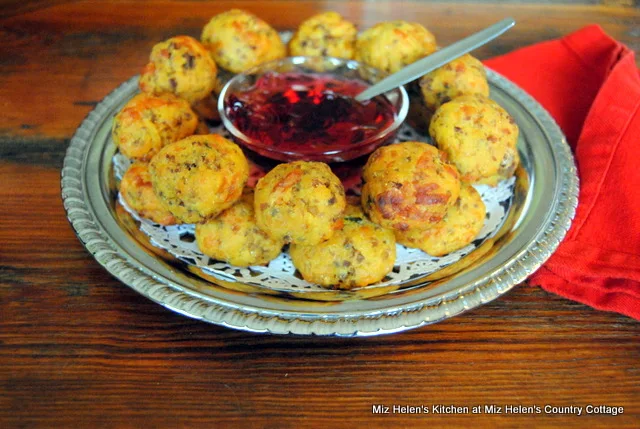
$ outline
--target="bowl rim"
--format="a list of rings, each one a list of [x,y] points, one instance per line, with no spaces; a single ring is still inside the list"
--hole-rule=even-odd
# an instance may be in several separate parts
[[[279,150],[271,146],[264,145],[239,130],[227,115],[225,101],[231,85],[242,78],[262,71],[271,66],[286,62],[296,65],[301,65],[307,62],[320,59],[331,62],[335,65],[342,64],[353,70],[360,68],[372,70],[379,74],[381,78],[387,77],[388,73],[357,60],[326,56],[288,56],[257,65],[241,73],[235,74],[223,87],[218,97],[217,107],[221,122],[233,137],[250,149],[257,148],[264,152],[298,157],[313,156],[334,156],[355,151],[362,147],[366,147],[377,141],[382,145],[390,135],[397,131],[405,121],[409,111],[409,96],[403,85],[388,91],[383,95],[395,91],[399,93],[399,108],[396,113],[394,121],[387,127],[375,134],[357,143],[344,148],[316,153],[304,151]],[[374,146],[371,151],[376,150]]]

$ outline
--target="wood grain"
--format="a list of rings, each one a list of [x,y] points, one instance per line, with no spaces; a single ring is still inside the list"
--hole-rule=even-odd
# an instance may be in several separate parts
[[[407,18],[426,23],[445,45],[505,16],[514,16],[519,25],[497,42],[478,53],[483,58],[535,42],[555,38],[593,22],[636,50],[640,47],[639,11],[595,6],[450,4],[401,2],[222,1],[212,2],[155,1],[81,2],[28,6],[0,16],[0,108],[0,324],[0,427],[271,427],[275,428],[356,427],[637,427],[640,411],[640,330],[637,322],[614,313],[599,312],[523,283],[504,297],[453,319],[406,333],[376,338],[354,339],[283,337],[242,333],[185,318],[148,301],[110,276],[84,249],[67,222],[60,198],[59,171],[68,141],[82,119],[100,99],[141,68],[154,42],[178,33],[197,35],[209,16],[236,5],[256,12],[280,29],[288,29],[318,10],[335,9],[364,27],[385,19]],[[396,405],[608,405],[625,407],[621,416],[407,414],[372,415],[373,404]]]
[[[138,73],[146,62],[151,48],[158,41],[177,34],[198,35],[211,15],[238,5],[258,14],[279,29],[292,29],[303,19],[321,10],[330,9],[339,11],[365,28],[385,19],[410,18],[425,24],[433,31],[441,45],[446,45],[504,17],[511,16],[517,20],[517,27],[476,53],[481,58],[487,58],[533,43],[559,37],[590,23],[599,23],[610,35],[640,51],[640,10],[591,6],[524,5],[444,4],[405,2],[400,8],[392,2],[315,2],[269,1],[266,8],[258,1],[174,2],[147,2],[119,1],[115,2],[75,2],[57,5],[4,19],[0,28],[3,48],[0,52],[1,75],[0,98],[4,114],[0,119],[0,134],[31,136],[45,135],[56,138],[68,138],[81,120],[95,104],[126,79]]]

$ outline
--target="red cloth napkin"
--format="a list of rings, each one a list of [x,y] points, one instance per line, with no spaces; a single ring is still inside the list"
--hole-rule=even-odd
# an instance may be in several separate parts
[[[563,130],[574,153],[578,167],[580,182],[579,204],[571,229],[557,251],[530,279],[530,283],[540,286],[546,290],[600,309],[618,312],[640,320],[640,75],[631,50],[607,36],[600,27],[594,24],[558,40],[541,43],[486,61],[486,65],[518,84],[541,103],[551,114]]]

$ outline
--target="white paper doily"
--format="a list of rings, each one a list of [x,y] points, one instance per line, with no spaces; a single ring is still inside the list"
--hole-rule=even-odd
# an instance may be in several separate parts
[[[119,195],[118,199],[120,203],[140,224],[140,230],[147,235],[153,245],[163,249],[184,262],[199,267],[207,274],[225,281],[238,282],[285,292],[326,291],[326,288],[304,281],[297,272],[287,252],[283,252],[266,266],[238,267],[212,259],[200,252],[195,241],[194,231],[196,226],[190,224],[167,226],[161,226],[139,216]],[[483,185],[473,185],[480,194],[487,210],[483,228],[471,244],[457,251],[442,257],[434,257],[422,251],[396,244],[396,261],[393,271],[382,281],[364,288],[373,288],[401,284],[416,277],[430,274],[442,269],[466,256],[498,231],[508,212],[513,194],[515,177],[501,182],[495,187]],[[406,124],[399,129],[397,141],[420,141],[431,143],[428,138],[418,133]],[[117,180],[122,177],[130,165],[130,160],[117,152],[113,159],[113,169]],[[220,126],[211,129],[211,133],[218,133],[232,139],[224,127]]]

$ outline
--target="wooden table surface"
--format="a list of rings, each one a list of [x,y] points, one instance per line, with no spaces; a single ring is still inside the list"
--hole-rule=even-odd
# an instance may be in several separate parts
[[[68,224],[60,197],[60,170],[65,149],[77,126],[94,105],[123,81],[140,71],[154,43],[181,32],[197,37],[210,16],[236,5],[257,13],[278,29],[291,29],[304,18],[320,10],[337,10],[363,27],[392,18],[415,20],[432,29],[442,46],[509,15],[519,24],[496,42],[476,52],[481,59],[569,33],[589,23],[599,23],[608,33],[637,51],[640,46],[640,14],[637,9],[596,6],[449,4],[411,2],[177,1],[9,2],[0,11],[0,273],[0,427],[276,427],[449,427],[474,425],[492,427],[637,427],[640,420],[640,324],[624,316],[597,311],[523,283],[502,298],[453,319],[405,333],[366,339],[305,338],[248,334],[192,320],[150,302],[109,275],[85,250]],[[478,406],[571,406],[604,405],[625,407],[622,415],[512,414],[475,414],[372,414],[373,405],[433,405]]]

